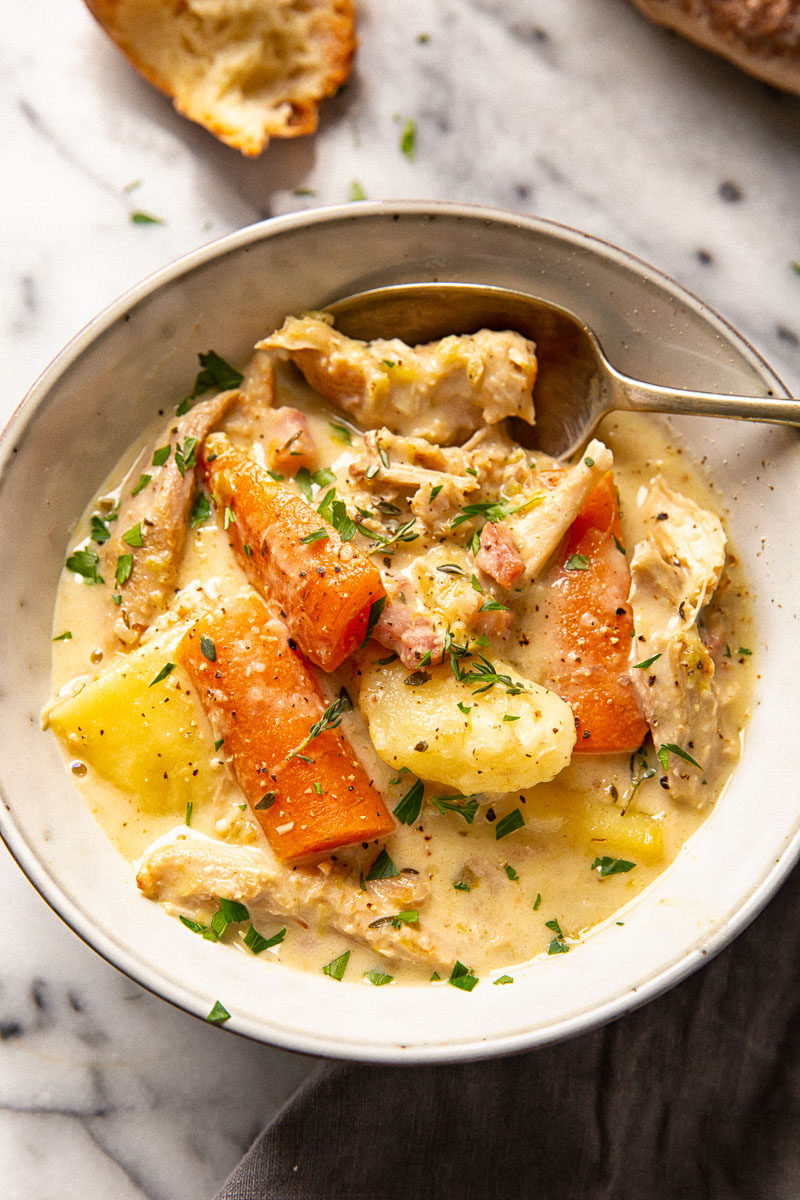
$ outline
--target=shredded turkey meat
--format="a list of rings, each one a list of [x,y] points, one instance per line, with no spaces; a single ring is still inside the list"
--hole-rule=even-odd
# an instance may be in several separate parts
[[[350,415],[364,429],[385,425],[401,435],[424,437],[441,444],[457,444],[484,425],[493,425],[512,415],[532,424],[534,419],[532,391],[537,369],[534,344],[517,333],[481,330],[472,335],[453,335],[426,345],[411,347],[397,339],[362,342],[337,332],[323,314],[313,314],[301,318],[289,317],[280,329],[257,344],[257,350],[270,350],[279,358],[292,360],[315,390]]]
[[[175,913],[197,920],[208,920],[218,906],[219,897],[245,903],[255,926],[277,915],[294,921],[306,928],[335,930],[370,948],[388,960],[423,962],[439,967],[452,960],[453,952],[439,947],[424,927],[424,919],[414,923],[392,922],[398,912],[421,909],[427,897],[427,886],[415,872],[400,872],[398,876],[366,882],[364,887],[328,859],[309,867],[288,870],[259,847],[226,844],[184,827],[180,827],[151,844],[137,866],[137,884],[142,894],[161,903]]]
[[[632,557],[630,603],[633,615],[635,635],[631,677],[656,747],[668,766],[663,775],[672,797],[702,808],[709,797],[708,777],[716,773],[722,760],[735,751],[722,723],[715,681],[715,665],[698,632],[697,621],[701,609],[712,598],[725,564],[725,536],[718,517],[657,480],[651,483],[642,504],[649,533],[636,547]]]
[[[121,489],[123,496],[111,535],[102,548],[101,559],[107,579],[116,579],[121,604],[110,611],[115,635],[126,644],[135,644],[156,615],[164,609],[174,592],[181,555],[185,543],[196,485],[194,463],[202,441],[221,419],[238,396],[238,391],[225,391],[199,403],[173,425],[168,433],[169,455],[161,465],[153,465],[153,453],[158,447],[148,446],[136,459]],[[130,565],[126,575],[120,566],[122,562]]]

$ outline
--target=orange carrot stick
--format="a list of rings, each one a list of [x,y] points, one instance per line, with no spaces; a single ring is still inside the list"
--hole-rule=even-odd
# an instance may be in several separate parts
[[[268,473],[219,434],[204,447],[201,465],[236,556],[255,589],[274,597],[289,628],[307,658],[328,672],[334,670],[365,639],[372,604],[386,596],[378,568],[350,542],[343,541],[339,533],[292,489],[272,479]]]
[[[251,595],[201,617],[184,636],[176,655],[188,672],[217,738],[221,738],[238,782],[278,858],[291,863],[341,847],[387,836],[395,826],[392,818],[340,728],[325,721],[326,704],[315,678],[281,622],[271,617],[261,599]],[[308,740],[316,723],[329,726]]]
[[[570,704],[577,719],[577,740],[574,753],[632,752],[640,746],[649,729],[638,707],[628,673],[633,623],[627,603],[631,577],[622,547],[618,500],[613,476],[610,472],[591,490],[569,532],[549,576],[552,630],[556,650],[551,667],[550,686]]]

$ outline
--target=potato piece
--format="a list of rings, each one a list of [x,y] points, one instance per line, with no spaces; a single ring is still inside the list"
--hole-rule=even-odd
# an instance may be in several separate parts
[[[406,767],[423,778],[454,787],[463,793],[497,792],[530,787],[553,778],[568,764],[576,736],[571,708],[555,694],[526,679],[507,664],[496,659],[495,670],[523,686],[525,690],[513,696],[502,682],[479,694],[474,694],[480,683],[456,680],[448,664],[409,674],[401,663],[367,666],[360,694],[360,703],[377,754],[395,768]],[[464,672],[472,671],[472,659],[462,661]]]
[[[48,722],[73,757],[80,760],[118,789],[136,797],[140,808],[151,813],[171,813],[182,819],[189,799],[197,803],[211,798],[220,783],[220,771],[212,766],[213,746],[210,729],[182,669],[176,668],[157,684],[153,682],[168,662],[174,660],[174,644],[149,643],[115,662],[77,694],[53,707]]]
[[[651,865],[660,862],[664,855],[663,822],[643,812],[629,810],[623,814],[622,810],[613,804],[586,801],[581,794],[546,802],[540,809],[537,804],[536,815],[546,817],[559,816],[562,820],[560,830],[572,846],[594,856],[605,856],[625,858],[644,865]]]

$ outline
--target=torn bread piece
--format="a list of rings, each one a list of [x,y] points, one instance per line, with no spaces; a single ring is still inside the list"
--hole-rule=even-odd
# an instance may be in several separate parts
[[[178,112],[208,129],[215,137],[248,156],[259,156],[272,137],[287,138],[313,133],[317,126],[319,101],[335,93],[348,77],[355,44],[353,0],[85,0],[93,16],[142,75],[172,99]]]

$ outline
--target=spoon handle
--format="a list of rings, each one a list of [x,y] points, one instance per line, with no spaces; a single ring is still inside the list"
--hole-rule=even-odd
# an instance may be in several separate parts
[[[786,425],[800,425],[800,399],[790,399],[737,396],[669,388],[637,381],[614,371],[616,391],[614,407],[627,410],[659,412],[729,418],[776,423]]]

